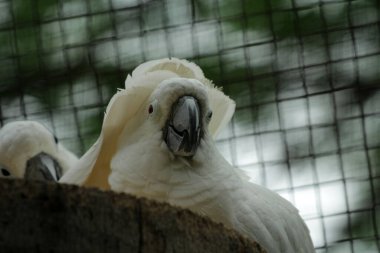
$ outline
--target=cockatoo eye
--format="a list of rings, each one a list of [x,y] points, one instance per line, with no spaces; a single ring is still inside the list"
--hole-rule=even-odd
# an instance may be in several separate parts
[[[150,104],[148,110],[149,115],[150,114],[153,113],[154,109],[153,110],[153,106],[154,105]]]
[[[3,168],[1,168],[1,173],[3,176],[7,176],[6,177],[11,175],[9,171]]]
[[[213,113],[211,110],[207,113],[207,119],[210,120],[211,120]]]

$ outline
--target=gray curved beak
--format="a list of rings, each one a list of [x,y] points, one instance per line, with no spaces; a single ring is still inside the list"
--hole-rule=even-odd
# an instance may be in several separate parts
[[[167,145],[172,152],[176,155],[188,157],[193,156],[195,153],[199,144],[200,138],[201,121],[200,120],[200,111],[198,101],[194,97],[190,96],[183,96],[173,105],[172,111],[164,130],[164,138]]]
[[[40,153],[27,161],[26,169],[25,173],[24,178],[30,180],[56,181],[58,181],[62,175],[62,170],[58,163],[50,156],[44,153]]]

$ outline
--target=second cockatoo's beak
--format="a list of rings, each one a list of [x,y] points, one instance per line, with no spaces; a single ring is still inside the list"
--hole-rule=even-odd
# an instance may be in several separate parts
[[[50,156],[44,153],[41,153],[37,155],[28,160],[26,167],[24,178],[30,180],[56,181],[57,181],[61,178],[62,174],[62,170],[58,163]]]
[[[164,130],[164,138],[167,145],[174,155],[189,157],[193,156],[195,153],[199,144],[200,139],[201,123],[200,111],[198,101],[194,97],[190,96],[183,96],[177,100],[174,104],[170,115]]]

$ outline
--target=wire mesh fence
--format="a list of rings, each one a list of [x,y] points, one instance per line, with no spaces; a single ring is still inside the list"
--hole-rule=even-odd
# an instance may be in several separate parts
[[[380,10],[380,2],[375,0],[208,0],[102,0],[96,1],[64,0],[2,0],[0,5],[0,121],[2,125],[20,119],[38,120],[49,127],[66,147],[81,155],[93,143],[99,133],[105,107],[117,88],[121,88],[127,73],[144,61],[167,57],[187,58],[200,65],[207,77],[211,79],[236,101],[237,109],[233,120],[217,139],[218,147],[227,160],[246,171],[254,181],[276,191],[296,205],[310,229],[317,252],[380,252]]]

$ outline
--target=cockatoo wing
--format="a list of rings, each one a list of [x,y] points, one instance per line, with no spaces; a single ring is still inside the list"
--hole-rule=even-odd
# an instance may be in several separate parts
[[[258,242],[269,252],[278,253],[291,253],[295,252],[306,253],[310,253],[314,252],[313,245],[307,228],[298,213],[298,210],[287,201],[275,193],[265,188],[247,181],[247,179],[242,178],[228,165],[217,162],[222,166],[216,167],[219,170],[215,173],[208,171],[211,176],[198,174],[198,176],[188,173],[177,176],[178,178],[182,178],[183,184],[175,187],[169,192],[167,201],[172,204],[190,209],[199,214],[204,215],[217,222],[221,222],[225,225]],[[212,160],[211,164],[207,164],[207,169],[215,164]],[[211,156],[208,159],[214,160]]]
[[[241,176],[240,171],[233,167],[224,159],[215,146],[209,144],[204,146],[202,152],[197,159],[205,161],[201,168],[191,169],[185,173],[181,170],[167,169],[168,165],[156,172],[153,179],[146,174],[143,178],[147,181],[162,177],[167,170],[172,174],[167,187],[159,197],[152,194],[157,194],[159,186],[151,190],[146,186],[139,191],[139,186],[134,186],[138,193],[144,191],[141,195],[159,200],[161,199],[175,205],[187,208],[199,214],[204,215],[217,222],[221,222],[227,226],[260,243],[270,253],[290,253],[294,252],[307,253],[315,252],[313,246],[308,229],[299,214],[297,209],[289,202],[276,193],[256,184],[249,182],[247,178]],[[143,168],[138,168],[134,175],[131,169],[128,175],[124,175],[124,178],[133,176],[138,178],[138,174],[142,174]],[[129,192],[134,192],[129,184],[124,188]],[[132,182],[139,182],[137,178]]]
[[[76,166],[63,176],[60,182],[64,183],[81,184],[100,187],[105,189],[109,189],[108,180],[108,176],[110,172],[109,163],[117,147],[118,138],[125,124],[133,118],[140,107],[149,96],[151,91],[143,86],[138,87],[133,87],[127,90],[121,90],[113,96],[106,110],[103,123],[102,130],[98,139],[95,143],[80,159]]]
[[[79,160],[76,165],[71,168],[59,181],[61,183],[66,183],[73,184],[82,185],[84,181],[85,181],[91,172],[96,162],[100,152],[102,143],[103,143],[103,135],[101,134],[96,142],[92,146]]]
[[[309,231],[299,214],[297,209],[290,203],[275,193],[261,186],[247,182],[245,182],[241,188],[234,193],[235,200],[234,211],[236,220],[235,226],[242,234],[251,235],[269,252],[295,252],[310,253],[314,252],[313,244],[311,240]]]

